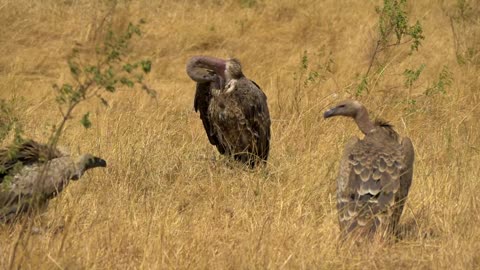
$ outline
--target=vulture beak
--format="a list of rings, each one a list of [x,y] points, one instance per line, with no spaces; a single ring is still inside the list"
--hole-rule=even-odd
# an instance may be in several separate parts
[[[93,157],[92,161],[93,165],[95,165],[97,167],[106,167],[107,165],[106,161],[104,159],[97,157]]]
[[[323,115],[325,119],[331,117],[335,115],[335,108],[332,108],[330,109],[326,111],[325,111]]]
[[[85,165],[85,169],[87,170],[92,168],[101,167],[106,167],[107,165],[106,161],[103,159],[95,156],[91,156],[86,162]]]

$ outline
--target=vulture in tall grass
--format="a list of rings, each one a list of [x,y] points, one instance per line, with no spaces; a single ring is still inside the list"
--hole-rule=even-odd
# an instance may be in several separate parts
[[[324,114],[324,119],[336,116],[345,116],[353,118],[364,136],[363,140],[353,136],[346,145],[340,165],[340,170],[337,181],[337,207],[339,218],[340,228],[344,236],[357,231],[360,235],[366,235],[374,233],[395,233],[399,222],[412,181],[414,157],[414,149],[411,141],[408,137],[401,138],[389,123],[381,120],[371,121],[365,107],[357,101],[347,100],[328,110]]]
[[[20,144],[11,146],[4,149],[0,149],[0,222],[8,222],[14,220],[17,215],[26,212],[29,208],[45,207],[50,199],[54,197],[62,191],[68,184],[70,180],[77,180],[83,175],[86,170],[97,167],[106,167],[106,161],[100,158],[87,154],[82,155],[75,159],[62,152],[57,149],[52,149],[47,145],[41,144],[32,140],[28,140]]]
[[[270,138],[270,119],[266,96],[257,84],[244,76],[239,60],[233,58],[225,60],[207,56],[195,56],[189,59],[186,69],[188,76],[196,82],[196,90],[194,102],[194,109],[199,113],[210,143],[215,146],[221,154],[231,156],[235,159],[253,167],[260,162],[264,162],[268,159]]]

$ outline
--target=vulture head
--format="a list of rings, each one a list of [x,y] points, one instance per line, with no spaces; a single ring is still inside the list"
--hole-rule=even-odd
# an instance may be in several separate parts
[[[357,101],[351,100],[346,100],[341,102],[334,107],[324,112],[324,118],[329,118],[335,116],[345,116],[353,118],[356,118],[357,114],[362,110],[363,106],[362,104]]]
[[[215,83],[218,88],[223,88],[226,80],[225,75],[227,61],[222,59],[208,56],[195,56],[190,58],[188,62],[187,61],[186,71],[189,77],[193,80],[198,83],[207,83],[211,82]]]
[[[375,131],[375,126],[369,118],[367,109],[359,102],[354,100],[344,100],[334,107],[324,112],[324,118],[329,118],[335,116],[344,116],[353,118],[361,131],[365,134],[368,134]]]
[[[104,159],[94,156],[90,154],[84,154],[80,156],[77,159],[75,163],[77,170],[77,172],[72,176],[72,180],[77,180],[82,176],[85,171],[93,168],[100,167],[106,167],[107,165],[106,161]]]
[[[191,79],[198,83],[214,83],[218,89],[223,89],[228,82],[233,79],[239,79],[244,76],[242,69],[241,64],[239,60],[235,58],[231,58],[226,60],[218,58],[207,56],[194,56],[189,59],[186,69],[187,73]]]

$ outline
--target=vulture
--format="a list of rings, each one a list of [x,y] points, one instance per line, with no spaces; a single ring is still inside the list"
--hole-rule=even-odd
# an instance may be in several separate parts
[[[189,59],[186,68],[186,72],[191,79],[196,82],[196,91],[194,101],[194,110],[199,113],[210,143],[216,147],[220,154],[229,156],[252,167],[260,163],[265,163],[269,157],[270,129],[271,124],[266,96],[259,86],[253,81],[245,77],[242,71],[242,67],[238,59],[232,58],[227,60],[206,56],[194,56]]]
[[[412,181],[414,157],[414,150],[411,140],[407,137],[401,138],[389,123],[382,120],[370,121],[366,107],[357,101],[347,100],[324,112],[324,119],[336,116],[346,116],[354,119],[358,127],[364,135],[364,139],[351,138],[344,150],[340,165],[340,169],[337,180],[337,208],[340,227],[343,236],[354,234],[366,236],[378,233],[384,235],[397,232],[399,220],[405,204]]]
[[[8,147],[0,150],[0,223],[13,221],[19,214],[27,212],[29,208],[45,207],[50,199],[54,197],[62,191],[68,184],[70,180],[77,180],[83,175],[86,170],[97,167],[106,167],[106,161],[90,154],[84,154],[75,159],[57,149],[52,149],[47,145],[41,144],[32,140],[28,140],[23,143]]]

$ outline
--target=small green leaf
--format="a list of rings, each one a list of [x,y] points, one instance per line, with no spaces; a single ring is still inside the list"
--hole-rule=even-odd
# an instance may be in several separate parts
[[[141,60],[142,69],[144,72],[145,73],[149,73],[151,70],[151,66],[152,64],[150,60],[143,60],[142,62]]]
[[[82,118],[80,122],[81,122],[81,123],[86,129],[90,128],[92,124],[89,118],[89,112],[87,112]]]
[[[112,67],[109,67],[106,72],[106,77],[109,78],[113,78],[115,74],[115,73]]]
[[[62,93],[67,94],[71,94],[73,91],[73,87],[69,84],[63,84],[60,90]]]
[[[56,102],[61,105],[66,103],[66,97],[65,99],[64,95],[60,95],[56,97]]]
[[[73,91],[70,96],[70,101],[73,103],[75,103],[79,101],[81,99],[85,97],[83,96],[81,91]]]
[[[304,70],[308,69],[308,61],[309,63],[308,56],[308,52],[305,50],[302,57],[301,62],[302,69]]]
[[[120,60],[120,52],[114,49],[115,50],[112,50],[108,56],[108,60],[111,61],[116,60]]]
[[[139,36],[141,36],[141,31],[137,26],[134,30],[134,33],[138,35]]]
[[[95,66],[88,66],[84,69],[86,73],[89,73],[94,74],[98,73],[98,68]]]
[[[364,76],[363,75],[360,82],[357,86],[355,95],[360,97],[365,90],[368,92],[368,77]]]
[[[134,86],[134,82],[133,82],[130,80],[124,77],[125,78],[121,78],[120,81],[123,84],[131,88]]]
[[[417,81],[424,68],[425,68],[425,64],[421,64],[419,68],[416,70],[406,69],[403,74],[404,74],[405,78],[405,86],[408,87],[412,87],[414,82]]]
[[[114,85],[108,85],[104,88],[109,92],[113,92],[112,93],[116,91],[116,89]]]
[[[80,69],[77,64],[70,60],[68,60],[68,64],[70,69],[70,71],[73,76],[77,76],[80,75]]]
[[[128,63],[124,65],[123,68],[126,72],[130,73],[133,69],[133,66],[129,63]]]

